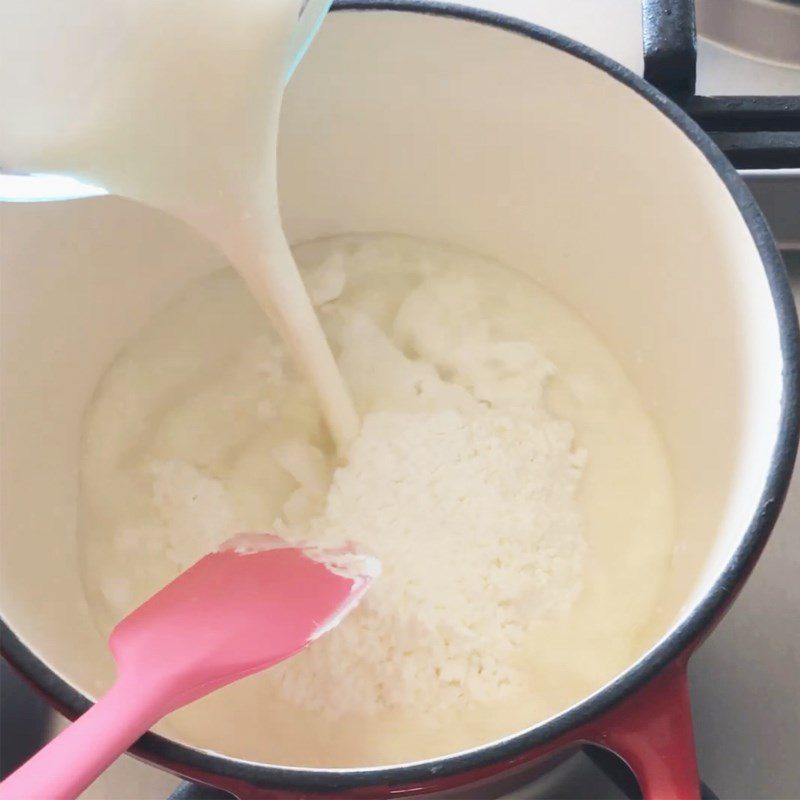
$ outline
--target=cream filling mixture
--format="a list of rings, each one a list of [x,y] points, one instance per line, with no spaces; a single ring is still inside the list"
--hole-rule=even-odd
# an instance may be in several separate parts
[[[360,419],[360,431],[344,450],[335,446],[316,397],[278,334],[233,271],[224,269],[202,278],[153,318],[109,367],[87,412],[83,440],[81,527],[86,592],[99,626],[105,633],[124,614],[209,550],[241,531],[273,531],[289,539],[329,546],[356,540],[381,560],[384,572],[351,615],[307,651],[264,674],[246,679],[176,713],[165,724],[167,731],[195,744],[232,755],[292,765],[345,767],[405,762],[477,745],[548,717],[589,694],[630,663],[653,638],[649,626],[668,563],[675,528],[671,480],[662,445],[635,389],[606,347],[581,319],[529,278],[485,259],[444,246],[391,236],[349,236],[300,245],[294,254]]]

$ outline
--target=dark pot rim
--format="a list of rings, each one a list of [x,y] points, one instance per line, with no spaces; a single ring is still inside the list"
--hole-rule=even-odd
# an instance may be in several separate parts
[[[452,755],[405,765],[346,770],[289,768],[239,760],[182,745],[151,732],[142,737],[132,749],[138,756],[182,774],[203,778],[219,784],[249,784],[263,789],[292,792],[339,793],[372,787],[397,787],[423,784],[513,761],[597,718],[652,678],[668,664],[691,649],[727,608],[765,545],[786,494],[793,467],[798,438],[798,361],[800,346],[795,305],[783,263],[765,219],[740,176],[704,131],[665,95],[625,67],[585,45],[539,26],[492,12],[424,0],[340,0],[333,5],[335,11],[381,11],[415,13],[463,20],[499,29],[552,46],[597,67],[650,102],[680,129],[708,160],[735,201],[757,246],[768,281],[778,322],[783,363],[783,379],[780,423],[769,470],[759,502],[737,549],[706,596],[676,630],[621,676],[576,706],[547,721],[499,741]],[[88,698],[67,683],[27,648],[1,619],[0,628],[3,656],[59,709],[73,719],[92,705]]]

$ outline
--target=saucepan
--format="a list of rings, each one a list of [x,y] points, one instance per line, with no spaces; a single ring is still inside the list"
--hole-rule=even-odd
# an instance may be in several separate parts
[[[138,757],[194,781],[224,789],[241,797],[380,797],[435,793],[492,797],[492,782],[538,767],[587,742],[615,751],[631,766],[647,798],[696,797],[698,786],[686,676],[687,659],[733,600],[766,542],[789,482],[797,441],[798,332],[793,302],[781,262],[765,221],[739,177],[708,137],[657,89],[612,61],[561,35],[490,13],[412,0],[338,3],[290,84],[282,123],[279,169],[284,220],[292,241],[352,231],[390,231],[459,244],[527,272],[583,316],[605,340],[637,384],[663,437],[674,475],[679,532],[660,608],[664,634],[609,684],[562,713],[481,747],[422,762],[343,770],[288,768],[212,752],[201,734],[190,741],[149,733],[132,750]],[[77,460],[82,412],[108,360],[152,312],[219,259],[194,233],[164,216],[117,197],[2,206],[2,639],[5,656],[59,709],[72,718],[84,711],[109,678],[104,645],[93,628],[83,599],[76,553]]]

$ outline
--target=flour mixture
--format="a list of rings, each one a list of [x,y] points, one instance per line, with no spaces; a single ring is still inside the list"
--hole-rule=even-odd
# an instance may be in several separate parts
[[[451,249],[397,237],[352,237],[303,244],[294,253],[361,419],[361,431],[345,453],[337,454],[310,386],[299,377],[283,344],[234,272],[209,274],[160,313],[119,356],[101,382],[85,420],[82,474],[82,527],[85,583],[91,607],[102,632],[176,574],[237,531],[273,530],[290,539],[336,543],[355,539],[380,557],[385,572],[355,613],[311,649],[268,673],[242,681],[172,716],[165,724],[171,733],[198,745],[241,757],[304,766],[362,766],[420,759],[479,744],[561,711],[629,664],[651,640],[648,631],[675,531],[670,478],[659,438],[622,370],[584,322],[531,281],[489,261]]]

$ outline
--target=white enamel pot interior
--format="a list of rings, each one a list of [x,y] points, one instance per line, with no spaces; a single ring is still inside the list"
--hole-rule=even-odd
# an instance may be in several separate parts
[[[280,171],[283,213],[293,241],[346,232],[391,231],[453,243],[489,255],[532,276],[592,323],[634,379],[661,431],[674,469],[680,535],[664,600],[663,637],[638,663],[591,698],[556,718],[479,749],[433,762],[344,771],[283,769],[206,754],[203,733],[180,745],[150,734],[138,745],[140,755],[181,772],[249,792],[258,788],[303,793],[317,789],[369,795],[465,782],[533,756],[617,707],[691,647],[719,614],[765,541],[785,491],[795,450],[794,385],[796,326],[791,299],[770,234],[742,183],[702,132],[654,90],[611,62],[560,36],[483,14],[413,4],[373,4],[341,8],[330,16],[290,86],[283,117]],[[101,374],[120,347],[158,308],[219,259],[203,242],[181,225],[131,202],[108,198],[2,207],[2,612],[7,656],[69,714],[78,713],[110,680],[110,659],[85,610],[76,554],[76,497],[81,415]]]

